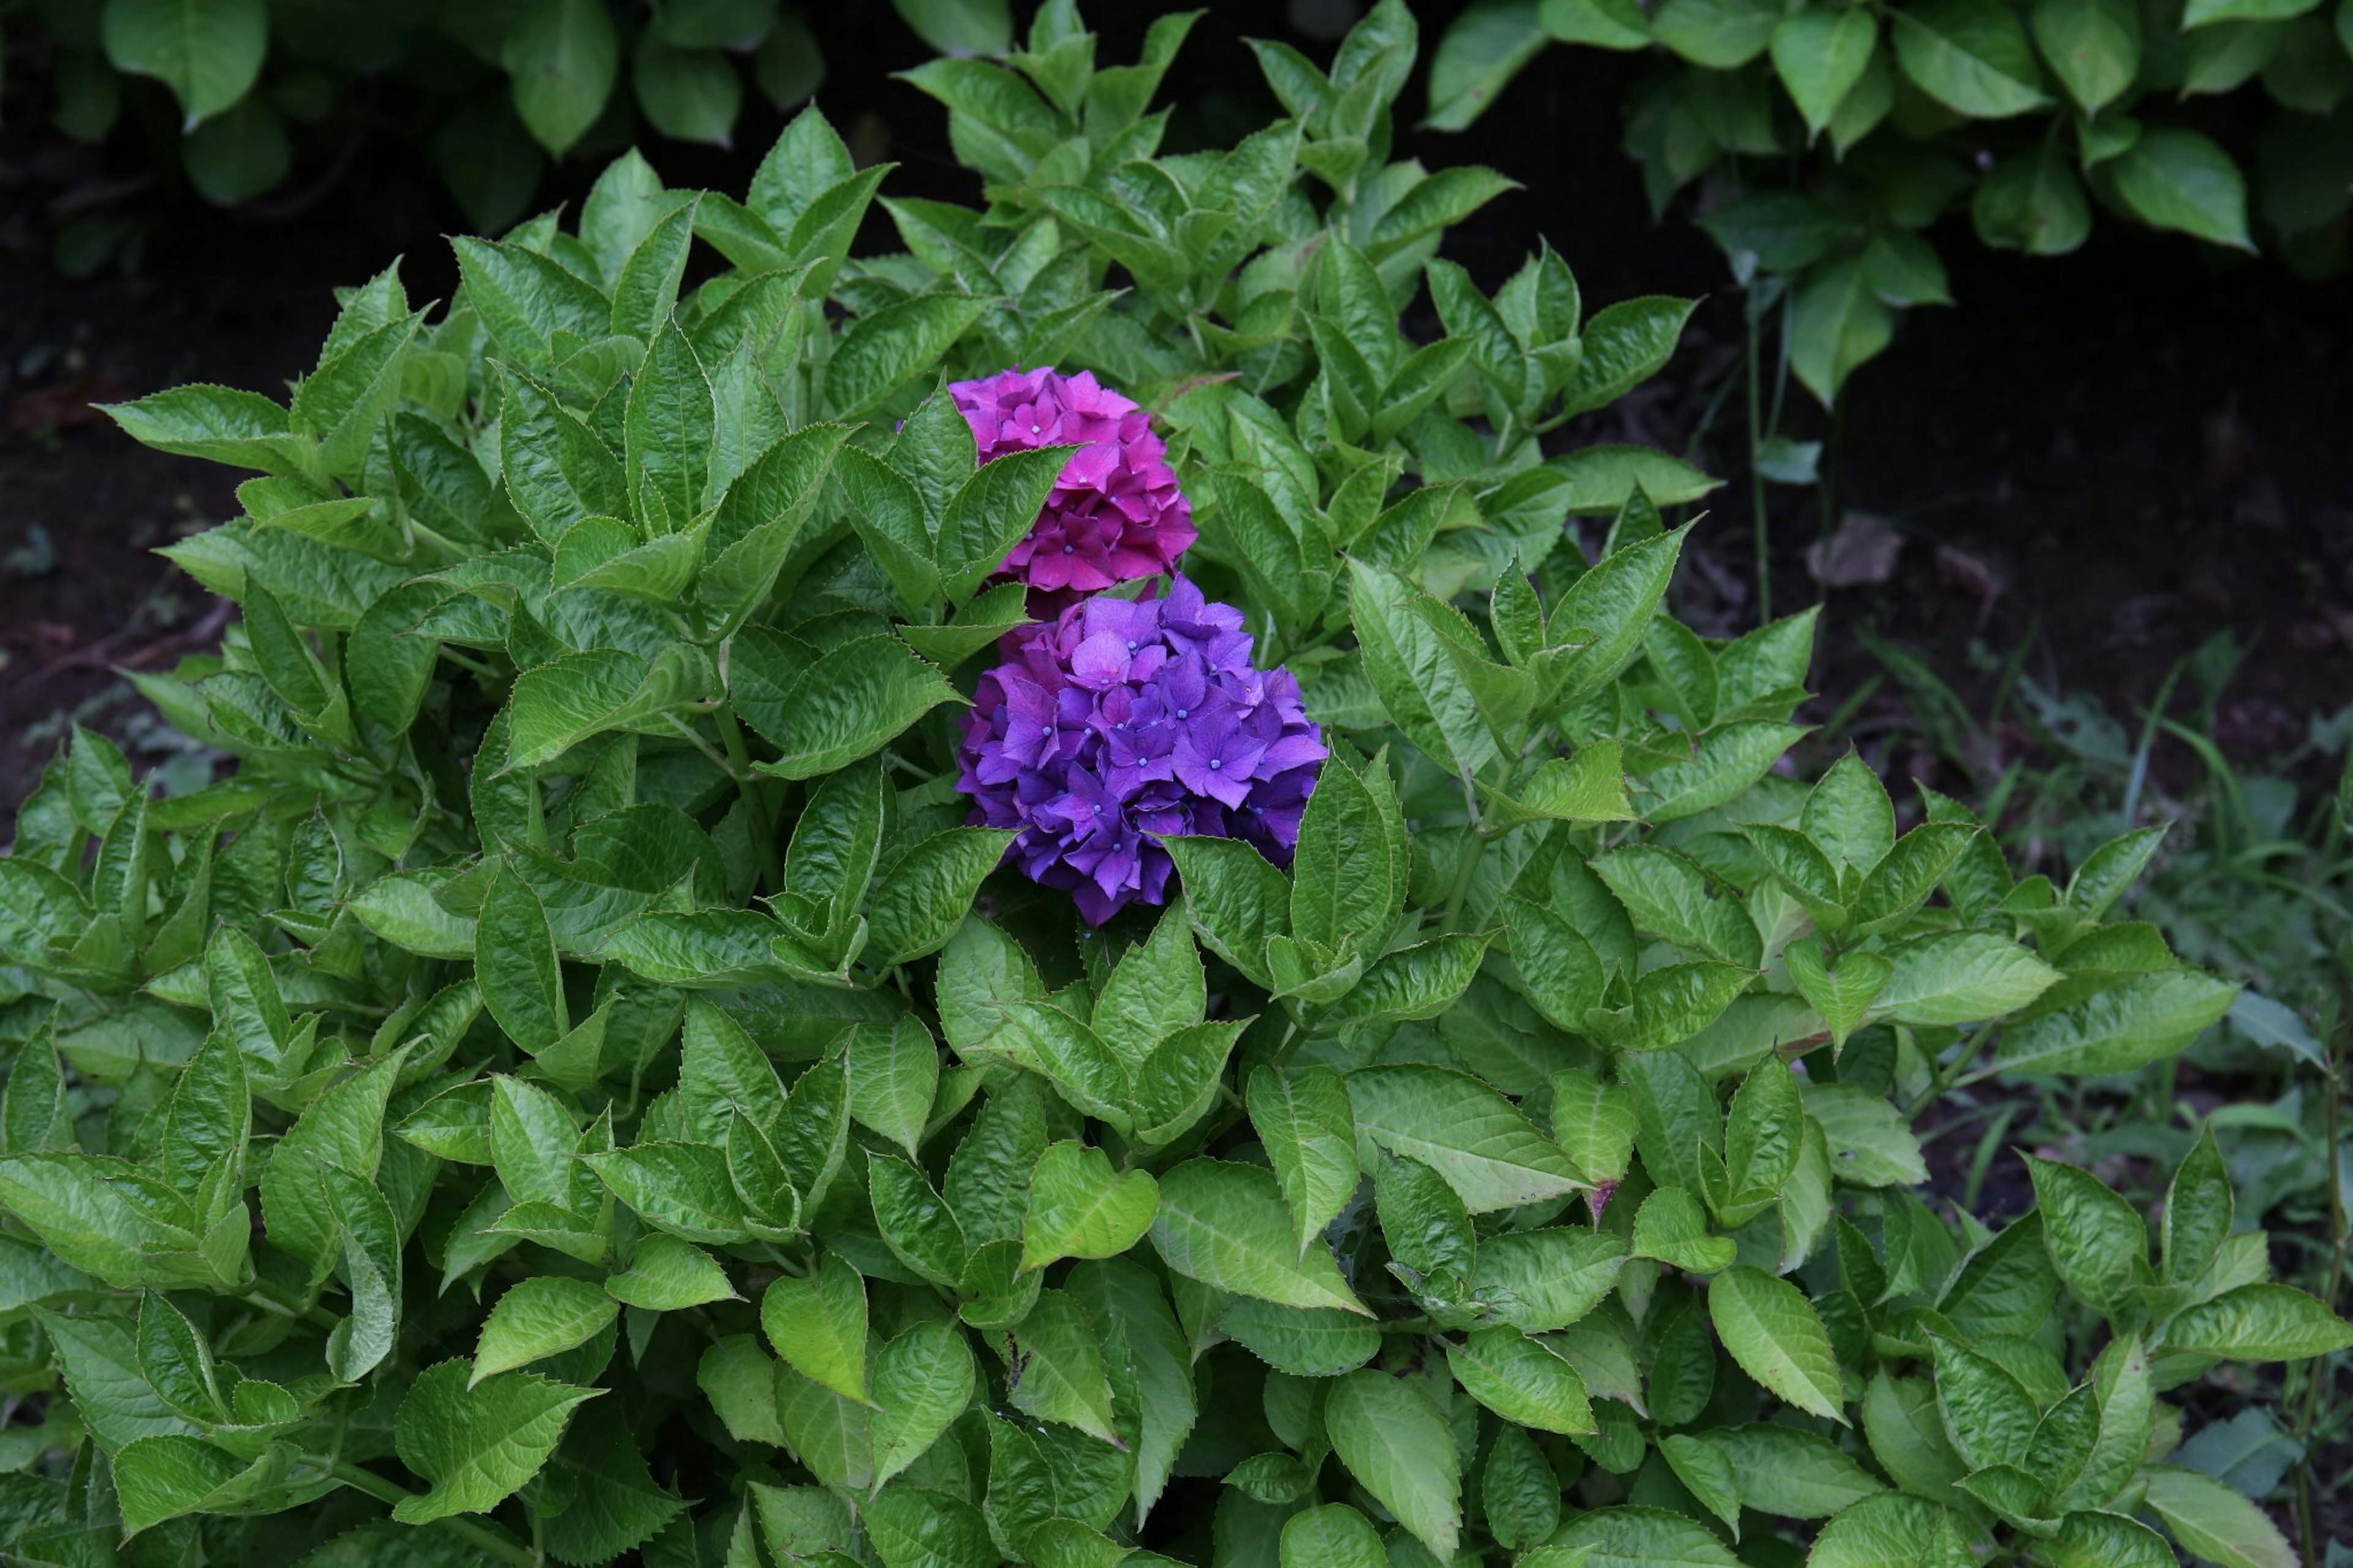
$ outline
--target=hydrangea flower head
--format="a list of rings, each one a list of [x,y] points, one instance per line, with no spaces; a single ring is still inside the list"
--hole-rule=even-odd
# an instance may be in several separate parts
[[[1084,919],[1099,926],[1129,902],[1164,903],[1174,863],[1158,838],[1171,834],[1241,837],[1278,865],[1288,865],[1326,746],[1303,708],[1298,681],[1286,668],[1258,669],[1240,611],[1207,601],[1198,587],[1178,574],[1166,595],[1133,601],[1100,595],[1008,636],[1004,662],[981,677],[959,750],[959,790],[975,797],[974,824],[1018,830],[1007,857],[1040,885],[1070,889]]]
[[[1077,443],[1029,533],[1008,556],[1003,568],[1034,589],[1058,595],[1087,593],[1172,571],[1178,557],[1198,538],[1189,506],[1146,413],[1127,397],[1103,386],[1087,371],[1070,376],[1044,369],[1008,370],[986,378],[952,384],[949,392],[975,435],[982,463],[1008,452]]]

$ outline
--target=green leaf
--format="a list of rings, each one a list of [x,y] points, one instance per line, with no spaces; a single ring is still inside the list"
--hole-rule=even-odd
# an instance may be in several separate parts
[[[1599,956],[1570,921],[1552,909],[1514,897],[1505,900],[1503,914],[1512,954],[1524,993],[1546,1018],[1565,1030],[1583,1030],[1587,1013],[1601,1004],[1608,979]]]
[[[2236,163],[2220,145],[2200,132],[2179,127],[2159,127],[2146,132],[2109,169],[2117,193],[2133,212],[2157,227],[2178,230],[2218,245],[2253,251],[2247,226],[2245,181]]]
[[[1624,300],[1597,312],[1583,327],[1577,370],[1562,395],[1562,411],[1572,412],[1599,408],[1615,401],[1658,373],[1672,355],[1696,301],[1657,296]]]
[[[2179,1560],[2158,1533],[2138,1521],[2121,1514],[2086,1510],[2069,1514],[2060,1523],[2057,1534],[2041,1546],[2041,1556],[2054,1568],[2173,1568]]]
[[[1335,1453],[1366,1491],[1392,1513],[1401,1525],[1442,1562],[1451,1560],[1461,1530],[1461,1464],[1448,1424],[1426,1396],[1404,1382],[1375,1370],[1359,1370],[1333,1384],[1324,1402],[1324,1428]]]
[[[1833,404],[1850,374],[1882,352],[1893,338],[1894,313],[1874,288],[1861,258],[1849,257],[1808,270],[1797,289],[1790,317],[1789,364],[1801,382],[1826,405]],[[1897,38],[1902,42],[1912,14],[1906,11],[1897,17]]]
[[[1883,1485],[1829,1438],[1789,1426],[1771,1423],[1717,1427],[1706,1433],[1706,1440],[1725,1452],[1731,1462],[1743,1506],[1787,1519],[1830,1518],[1858,1500],[1884,1491]]]
[[[950,597],[960,603],[971,597],[987,577],[1001,570],[1008,553],[1030,532],[1074,447],[1061,446],[1004,454],[981,466],[956,490],[941,511],[934,557],[942,582]]]
[[[302,474],[316,471],[317,458],[310,440],[291,433],[286,409],[261,395],[214,385],[194,384],[157,393],[128,404],[102,405],[104,410],[132,438],[157,450],[280,474]]]
[[[606,1292],[622,1304],[649,1311],[673,1311],[738,1297],[720,1262],[700,1248],[658,1231],[639,1237],[628,1269],[606,1280]]]
[[[573,1409],[602,1391],[572,1387],[527,1373],[512,1373],[473,1386],[466,1362],[445,1362],[423,1373],[402,1398],[396,1416],[395,1439],[401,1460],[431,1484],[429,1492],[400,1500],[393,1515],[406,1524],[422,1524],[456,1514],[488,1512],[537,1473],[555,1447]]]
[[[1732,1462],[1724,1451],[1704,1437],[1678,1433],[1660,1439],[1660,1453],[1677,1479],[1712,1513],[1736,1532],[1741,1504]]]
[[[1040,1419],[1064,1424],[1116,1447],[1124,1446],[1113,1421],[1113,1394],[1101,1341],[1076,1300],[1061,1290],[1042,1291],[1033,1308],[1013,1333],[1019,1370],[1018,1379],[1010,1381],[1009,1399],[1015,1407]]]
[[[1477,973],[1492,932],[1465,933],[1454,932],[1388,952],[1372,965],[1329,1015],[1334,1023],[1433,1018],[1448,1011],[1467,989]]]
[[[1113,1172],[1108,1154],[1073,1141],[1050,1144],[1038,1164],[1030,1184],[1020,1268],[1039,1268],[1062,1258],[1106,1258],[1120,1256],[1136,1244],[1150,1227],[1158,1205],[1157,1186],[1150,1173],[1141,1171]]]
[[[632,81],[639,108],[655,129],[673,139],[726,147],[741,108],[742,80],[733,64],[720,48],[681,48],[649,33],[640,37],[632,56]]]
[[[2226,1485],[2197,1471],[2158,1466],[2148,1470],[2146,1506],[2159,1518],[2179,1543],[2197,1557],[2225,1568],[2295,1568],[2302,1559],[2258,1505]]]
[[[1423,125],[1431,129],[1458,132],[1474,121],[1520,69],[1546,46],[1546,34],[1534,0],[1484,0],[1456,17],[1440,41],[1432,59],[1428,87],[1429,112]]]
[[[1779,8],[1753,0],[1669,0],[1652,18],[1652,31],[1658,40],[1689,61],[1711,69],[1728,70],[1746,65],[1766,50],[1781,15]]]
[[[1343,1374],[1370,1362],[1379,1352],[1383,1340],[1378,1330],[1356,1315],[1332,1309],[1305,1309],[1282,1306],[1248,1297],[1234,1297],[1216,1319],[1216,1332],[1240,1344],[1275,1370],[1298,1377],[1327,1378]]]
[[[1973,1468],[2025,1462],[2041,1413],[2031,1394],[2002,1363],[1939,1336],[1930,1336],[1936,1369],[1936,1388],[1944,1425],[1957,1452]]]
[[[1835,1047],[1841,1048],[1887,985],[1894,967],[1881,953],[1857,951],[1841,954],[1835,973],[1824,964],[1822,945],[1819,939],[1806,939],[1785,949],[1782,956],[1790,977],[1799,993],[1829,1026]]]
[[[1626,1242],[1619,1236],[1579,1228],[1556,1227],[1527,1232],[1508,1232],[1487,1237],[1481,1242],[1471,1283],[1474,1294],[1497,1302],[1497,1317],[1529,1334],[1548,1333],[1578,1322],[1609,1294],[1627,1259]]]
[[[314,1100],[291,1130],[280,1139],[261,1179],[261,1210],[271,1243],[311,1260],[322,1273],[342,1256],[340,1224],[320,1187],[320,1169],[331,1165],[363,1180],[375,1176],[382,1153],[385,1109],[406,1057],[405,1048],[350,1077]]]
[[[1066,1101],[1086,1114],[1097,1117],[1126,1133],[1134,1131],[1130,1104],[1134,1082],[1123,1062],[1086,1025],[1055,1006],[1040,1004],[1016,1004],[1005,1008],[1005,1029],[1000,1038],[1019,1050],[1016,1058],[1044,1075]]]
[[[468,1383],[470,1391],[496,1374],[529,1364],[586,1342],[616,1319],[620,1304],[588,1281],[555,1276],[535,1276],[517,1282],[500,1298],[483,1326]]]
[[[2239,988],[2233,984],[2189,969],[2136,976],[2081,1002],[2005,1030],[1998,1047],[1998,1060],[2007,1069],[2035,1075],[2093,1076],[2126,1070],[2178,1053],[2226,1013]]]
[[[1572,759],[1549,758],[1516,792],[1516,803],[1525,810],[1543,817],[1571,822],[1612,822],[1635,820],[1622,764],[1622,750],[1617,742],[1604,740],[1581,746]]]
[[[1355,1509],[1334,1502],[1293,1515],[1282,1526],[1280,1541],[1280,1568],[1388,1568],[1391,1560],[1369,1521]]]
[[[2043,1231],[2052,1263],[2062,1279],[2083,1299],[2111,1313],[2126,1300],[2133,1286],[2145,1279],[2147,1239],[2145,1226],[2133,1206],[2093,1175],[2075,1167],[2028,1155],[2026,1159],[2043,1221]]]
[[[1731,1568],[1739,1562],[1706,1527],[1687,1517],[1648,1507],[1619,1505],[1581,1515],[1555,1532],[1550,1544],[1521,1558],[1516,1568],[1627,1568],[1655,1564],[1660,1568]]]
[[[763,772],[797,780],[834,772],[882,748],[934,707],[962,700],[938,671],[894,637],[878,634],[840,643],[819,657],[785,688],[774,709],[760,715],[743,714],[785,753],[777,763],[759,764]]]
[[[1160,1203],[1150,1231],[1155,1248],[1171,1270],[1213,1287],[1290,1306],[1335,1308],[1371,1316],[1341,1278],[1329,1249],[1311,1245],[1303,1255],[1297,1245],[1293,1223],[1271,1173],[1260,1168],[1198,1158],[1176,1165],[1160,1178]]]
[[[821,1482],[838,1490],[863,1490],[873,1485],[874,1456],[870,1410],[806,1378],[786,1365],[775,1368],[774,1388],[776,1416],[786,1446]]]
[[[1449,772],[1475,771],[1495,756],[1495,742],[1465,675],[1449,652],[1447,640],[1418,606],[1423,599],[1402,577],[1382,566],[1352,558],[1349,604],[1366,670],[1392,721],[1427,757]]]
[[[1286,933],[1291,886],[1252,846],[1235,838],[1176,836],[1163,839],[1182,880],[1186,908],[1200,941],[1250,979],[1271,990],[1273,984],[1266,958],[1268,938]]]
[[[1193,941],[1189,921],[1181,905],[1161,914],[1149,939],[1127,948],[1104,983],[1092,1010],[1092,1026],[1133,1070],[1163,1037],[1202,1020],[1207,1000],[1205,974]]]
[[[2039,255],[2064,255],[2081,247],[2090,231],[2090,212],[2083,186],[2056,145],[2047,145],[2005,157],[1979,184],[1972,201],[1972,216],[1980,237],[1989,246]]]
[[[1691,1273],[1712,1273],[1728,1267],[1735,1258],[1737,1245],[1730,1238],[1710,1235],[1706,1212],[1697,1198],[1678,1187],[1661,1187],[1645,1198],[1636,1216],[1631,1249],[1635,1257],[1656,1258]]]
[[[501,61],[512,80],[514,108],[535,139],[554,157],[565,154],[601,114],[617,76],[619,51],[610,19],[601,0],[548,0],[528,11],[504,41]]]
[[[691,1242],[723,1244],[747,1239],[743,1204],[728,1173],[728,1158],[718,1148],[680,1142],[658,1141],[627,1148],[580,1156],[611,1192],[649,1225]]]
[[[1906,75],[1932,98],[1960,114],[1978,119],[1999,119],[2042,107],[2046,102],[2031,43],[2015,12],[1999,0],[1930,0],[1894,14],[1894,37],[1897,58]]]
[[[2168,1187],[2161,1215],[2162,1251],[2167,1278],[2177,1282],[2195,1281],[2205,1274],[2233,1228],[2235,1217],[2234,1188],[2209,1123],[2177,1170]]]
[[[986,1568],[989,1554],[996,1551],[982,1515],[965,1502],[944,1493],[904,1486],[881,1492],[866,1504],[863,1516],[867,1534],[885,1568]]]
[[[954,56],[992,56],[1005,53],[1012,47],[1013,32],[1009,10],[1004,0],[893,0],[894,8],[929,47],[939,54]]]
[[[1447,1346],[1448,1364],[1467,1393],[1507,1421],[1526,1427],[1566,1434],[1592,1432],[1596,1429],[1582,1379],[1572,1365],[1544,1342],[1505,1324],[1472,1330],[1461,1347]]]
[[[867,914],[870,934],[865,962],[881,971],[931,954],[945,943],[969,910],[984,879],[1001,863],[1014,836],[1008,831],[980,827],[953,827],[917,843],[883,868],[875,882]],[[926,665],[922,677],[927,686],[940,678]],[[925,706],[945,699],[929,695]]]
[[[1672,574],[1685,534],[1678,531],[1617,550],[1576,581],[1551,614],[1546,633],[1551,645],[1566,650],[1561,659],[1565,696],[1573,697],[1599,690],[1630,664],[1639,650]]]
[[[1633,1097],[1624,1085],[1605,1082],[1586,1069],[1571,1068],[1554,1074],[1550,1082],[1552,1097],[1552,1129],[1556,1142],[1589,1182],[1617,1182],[1625,1176],[1641,1122]]]
[[[142,1244],[153,1235],[143,1216],[109,1176],[129,1167],[75,1151],[15,1153],[0,1159],[0,1203],[63,1261],[121,1289],[136,1286],[142,1273]]]
[[[1583,1181],[1566,1157],[1512,1102],[1472,1075],[1426,1065],[1361,1068],[1345,1079],[1357,1131],[1394,1154],[1418,1160],[1440,1173],[1473,1215],[1563,1196],[1578,1189]]]
[[[1248,1110],[1294,1225],[1301,1257],[1353,1197],[1359,1182],[1355,1123],[1346,1085],[1330,1068],[1314,1067],[1288,1071],[1268,1066],[1251,1072],[1247,1089]]]
[[[570,1428],[545,1472],[545,1495],[563,1503],[562,1510],[543,1524],[540,1540],[549,1555],[560,1561],[594,1562],[644,1545],[687,1506],[685,1500],[656,1482],[627,1422],[590,1422]]]
[[[1776,71],[1799,109],[1811,136],[1819,136],[1867,68],[1877,45],[1877,23],[1867,11],[1805,9],[1778,23],[1770,41],[1770,53]]]
[[[1708,1291],[1709,1314],[1727,1351],[1746,1373],[1775,1395],[1811,1414],[1845,1424],[1843,1389],[1836,1356],[1816,1309],[1795,1286],[1747,1265],[1736,1265],[1711,1280]]]
[[[673,321],[658,327],[644,361],[631,383],[624,418],[627,489],[641,531],[650,535],[682,531],[701,511],[716,416],[712,386],[690,341]]]
[[[864,1024],[852,1026],[845,1057],[852,1116],[861,1124],[916,1156],[937,1091],[940,1075],[939,1050],[927,1026],[918,1017],[901,1017],[890,1025]]]
[[[1637,50],[1650,43],[1648,20],[1639,6],[1625,0],[1544,0],[1538,11],[1545,31],[1556,41],[1620,50]]]
[[[921,375],[931,374],[947,356],[949,350],[980,316],[987,301],[961,295],[935,294],[902,300],[859,319],[844,335],[825,372],[826,401],[831,413],[845,419],[870,416],[897,391]]]
[[[1819,1536],[1808,1559],[1809,1568],[1890,1568],[1895,1564],[1918,1564],[1927,1568],[1954,1568],[1973,1559],[1950,1511],[1932,1500],[1903,1493],[1882,1493],[1857,1501],[1831,1521]]]
[[[969,1346],[961,1329],[935,1321],[916,1323],[886,1344],[876,1358],[873,1375],[875,1410],[871,1420],[875,1486],[879,1487],[917,1461],[967,1407],[977,1378]]]
[[[610,649],[565,655],[518,677],[511,701],[511,731],[505,773],[532,769],[554,760],[574,744],[607,731],[630,727],[685,707],[709,695],[712,673],[705,654],[689,645],[672,644],[649,661]]]
[[[2030,13],[2031,26],[2040,50],[2077,105],[2087,113],[2095,113],[2128,89],[2138,73],[2141,58],[2140,12],[2129,0],[2035,0]]]
[[[870,1194],[876,1222],[886,1244],[902,1263],[935,1284],[953,1289],[960,1282],[969,1254],[966,1241],[955,1218],[920,1168],[893,1157],[874,1153],[867,1158]]]
[[[2257,22],[2286,19],[2304,15],[2316,8],[2313,0],[2192,0],[2185,8],[2181,25],[2186,29],[2193,29],[2226,21]]]
[[[1805,1097],[1806,1112],[1824,1132],[1832,1173],[1840,1182],[1857,1186],[1915,1186],[1930,1179],[1918,1138],[1898,1110],[1879,1091],[1836,1084],[1809,1086]]]
[[[2353,1346],[2353,1329],[2316,1299],[2285,1285],[2257,1283],[2242,1286],[2180,1311],[2164,1329],[2164,1343],[2170,1349],[2214,1355],[2234,1361],[2301,1360]]]
[[[697,1384],[728,1433],[739,1440],[784,1446],[785,1438],[778,1419],[776,1365],[759,1347],[755,1337],[747,1333],[721,1338],[705,1352],[697,1368]]]
[[[256,81],[267,53],[268,15],[262,0],[107,0],[100,30],[108,60],[118,70],[156,78],[171,89],[182,110],[184,133],[240,101]]]
[[[2025,1006],[2060,979],[2059,973],[2019,943],[1991,932],[1947,932],[1926,936],[1892,946],[1883,952],[1893,970],[1872,1006],[1874,1014],[1898,1023],[1936,1028],[2000,1016]]]
[[[1628,910],[1637,928],[1661,935],[1685,950],[1754,970],[1760,963],[1761,941],[1736,892],[1712,880],[1696,864],[1667,849],[1638,844],[1596,858],[1590,866]]]
[[[1139,1439],[1134,1447],[1135,1516],[1142,1520],[1160,1495],[1197,1415],[1190,1351],[1169,1305],[1166,1289],[1159,1275],[1135,1261],[1124,1259],[1074,1265],[1063,1287],[1086,1308],[1102,1341],[1109,1344],[1114,1329],[1125,1343],[1141,1407]]]
[[[1500,1428],[1482,1467],[1482,1500],[1488,1528],[1499,1544],[1508,1549],[1522,1549],[1547,1539],[1559,1525],[1562,1500],[1559,1485],[1550,1462],[1525,1428],[1508,1425]]]
[[[572,1028],[556,952],[541,899],[521,874],[511,869],[493,878],[484,897],[476,928],[476,971],[485,1006],[512,1039],[527,1053],[535,1055],[560,1041]]]
[[[1475,1232],[1460,1198],[1430,1167],[1409,1157],[1379,1159],[1375,1168],[1377,1215],[1393,1261],[1418,1276],[1469,1274],[1475,1256]]]
[[[868,1304],[864,1281],[855,1268],[830,1249],[821,1255],[809,1275],[783,1275],[769,1286],[761,1304],[762,1325],[778,1355],[805,1376],[854,1402],[869,1403],[866,1365]]]
[[[1697,500],[1722,483],[1661,450],[1638,446],[1611,444],[1589,447],[1549,459],[1546,467],[1569,480],[1565,502],[1571,516],[1611,516],[1620,511],[1638,490],[1657,506],[1678,506]],[[1671,536],[1680,542],[1680,531]]]

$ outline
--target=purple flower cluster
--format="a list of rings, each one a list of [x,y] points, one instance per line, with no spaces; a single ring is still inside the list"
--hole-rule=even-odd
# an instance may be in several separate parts
[[[974,432],[981,462],[1011,452],[1078,442],[1029,534],[1009,552],[1002,569],[1060,605],[1074,595],[1173,571],[1177,558],[1198,539],[1189,506],[1146,413],[1133,401],[1101,385],[1091,372],[1069,376],[1044,369],[1010,371],[950,385],[950,394]]]
[[[1259,670],[1240,610],[1207,601],[1199,589],[1179,574],[1165,598],[1092,597],[1006,638],[1007,661],[982,677],[965,724],[957,789],[975,797],[974,824],[1020,830],[1007,857],[1041,885],[1070,889],[1084,919],[1099,926],[1129,902],[1163,903],[1173,864],[1158,836],[1208,835],[1245,838],[1277,864],[1288,864],[1325,748],[1319,727],[1305,714],[1297,680],[1287,669]]]

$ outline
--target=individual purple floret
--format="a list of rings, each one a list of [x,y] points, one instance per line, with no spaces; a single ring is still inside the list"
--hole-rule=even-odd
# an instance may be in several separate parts
[[[1092,597],[1005,639],[1006,661],[981,677],[960,749],[958,790],[975,796],[974,825],[1019,830],[1007,858],[1039,884],[1071,889],[1084,919],[1098,926],[1131,901],[1162,904],[1174,865],[1159,836],[1202,835],[1243,838],[1279,866],[1289,863],[1319,765],[1328,753],[1318,726],[1304,714],[1298,680],[1285,668],[1257,669],[1240,611],[1207,601],[1198,586],[1177,574],[1166,598]]]
[[[981,463],[1011,451],[1083,442],[1067,462],[1029,535],[1010,552],[1002,568],[1033,588],[1058,595],[1091,592],[1172,571],[1177,559],[1198,538],[1189,506],[1146,413],[1131,400],[1099,384],[1091,372],[1070,376],[1041,367],[953,384],[949,392],[975,434]]]

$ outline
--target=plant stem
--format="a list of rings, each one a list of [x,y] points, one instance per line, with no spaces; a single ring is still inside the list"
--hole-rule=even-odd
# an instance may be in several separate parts
[[[753,848],[757,860],[762,887],[773,891],[781,889],[783,883],[781,860],[775,835],[775,825],[759,775],[753,769],[745,739],[731,706],[723,705],[715,710],[716,724],[744,808]]]
[[[2330,1313],[2336,1314],[2341,1281],[2347,1268],[2349,1237],[2341,1185],[2342,1162],[2340,1133],[2343,1059],[2347,1045],[2353,1044],[2353,976],[2348,976],[2344,990],[2337,1042],[2327,1055],[2324,1130],[2327,1143],[2327,1194],[2332,1242],[2328,1258],[2328,1275],[2319,1297]],[[2318,1417],[2322,1396],[2334,1382],[2335,1358],[2324,1356],[2307,1364],[2307,1383],[2294,1429],[2306,1452],[2297,1468],[2296,1512],[2305,1561],[2316,1566],[2322,1561],[2321,1543],[2316,1537],[2313,1501],[2311,1435]]]
[[[466,1538],[485,1554],[499,1561],[517,1564],[521,1568],[540,1568],[543,1558],[485,1526],[460,1516],[446,1516],[431,1521]],[[336,1461],[327,1468],[329,1475],[371,1496],[395,1506],[417,1495],[350,1461]]]
[[[341,1321],[314,1302],[301,1308],[279,1298],[258,1286],[243,1298],[248,1303],[277,1315],[311,1323],[332,1331]]]
[[[1451,931],[1454,928],[1461,906],[1467,896],[1486,846],[1486,838],[1476,803],[1475,787],[1470,774],[1465,773],[1461,779],[1471,831],[1468,847],[1444,907],[1441,929]]]

